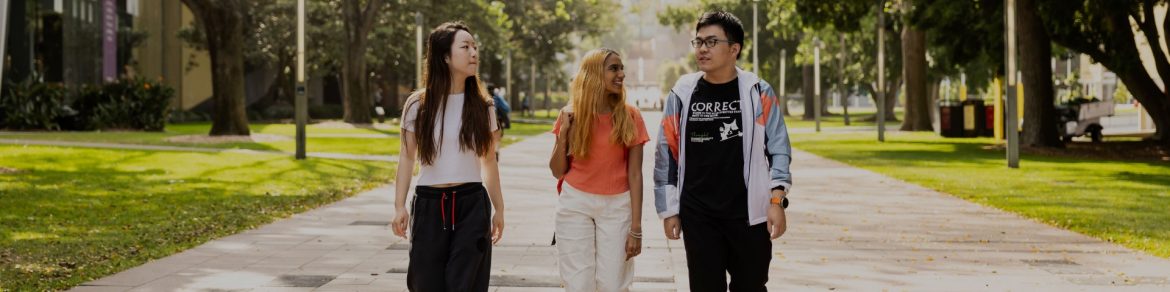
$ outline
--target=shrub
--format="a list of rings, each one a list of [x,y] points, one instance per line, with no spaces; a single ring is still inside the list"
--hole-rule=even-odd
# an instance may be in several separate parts
[[[339,119],[343,118],[344,112],[344,108],[340,105],[335,105],[325,104],[327,105],[309,106],[308,109],[309,119]]]
[[[60,130],[58,120],[70,110],[64,106],[65,88],[59,84],[36,82],[31,78],[23,82],[6,84],[0,94],[0,128],[5,128],[25,130]]]
[[[167,86],[140,78],[122,79],[115,82],[97,86],[86,86],[80,90],[78,99],[74,103],[74,108],[78,111],[79,119],[84,130],[102,129],[128,129],[154,131],[163,131],[171,108],[171,100],[174,96],[174,90]]]

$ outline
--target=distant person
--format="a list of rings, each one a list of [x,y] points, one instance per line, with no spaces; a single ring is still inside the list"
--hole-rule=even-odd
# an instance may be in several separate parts
[[[511,109],[510,104],[503,98],[502,87],[488,86],[488,93],[491,94],[495,104],[497,116],[501,129],[510,129],[510,116],[509,116]]]
[[[528,115],[532,109],[531,110],[531,105],[530,96],[527,95],[522,92],[520,93],[524,96],[522,96],[522,100],[521,109],[522,116],[524,115]]]

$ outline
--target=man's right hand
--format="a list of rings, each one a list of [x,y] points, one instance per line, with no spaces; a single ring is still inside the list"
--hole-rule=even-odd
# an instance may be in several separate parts
[[[666,218],[663,221],[665,234],[667,238],[672,240],[676,240],[680,239],[681,229],[680,224],[680,220],[677,215]]]

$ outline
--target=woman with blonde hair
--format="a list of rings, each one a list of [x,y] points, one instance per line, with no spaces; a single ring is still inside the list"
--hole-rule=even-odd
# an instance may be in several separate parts
[[[618,53],[609,49],[597,49],[586,54],[571,85],[571,104],[562,110],[553,130],[557,137],[550,163],[552,174],[563,183],[558,185],[560,193],[556,221],[557,250],[560,273],[567,291],[628,291],[633,279],[633,258],[641,252],[642,167],[643,145],[650,140],[639,111],[626,103],[624,85],[624,66]]]

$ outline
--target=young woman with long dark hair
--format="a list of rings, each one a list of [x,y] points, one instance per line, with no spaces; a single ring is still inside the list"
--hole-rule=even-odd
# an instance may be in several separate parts
[[[411,240],[407,281],[410,291],[487,291],[490,268],[491,248],[501,237],[504,226],[504,207],[499,180],[499,173],[494,146],[498,141],[494,132],[499,130],[492,101],[476,75],[478,63],[478,47],[468,27],[458,22],[449,22],[438,26],[429,35],[426,55],[425,88],[413,94],[406,103],[402,115],[401,147],[397,175],[395,206],[395,217],[392,223],[395,234]],[[421,164],[417,185],[410,209],[405,208],[416,158]]]

